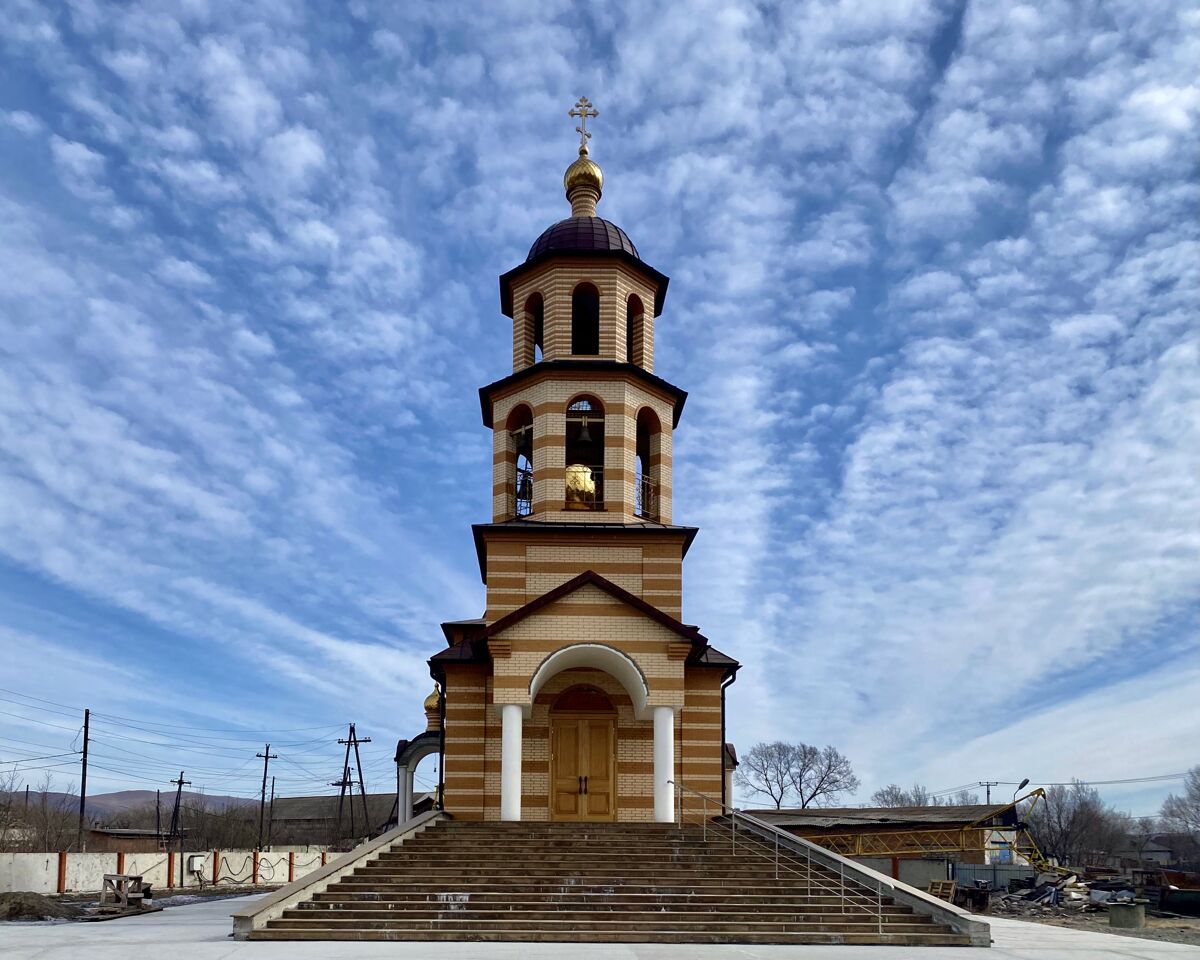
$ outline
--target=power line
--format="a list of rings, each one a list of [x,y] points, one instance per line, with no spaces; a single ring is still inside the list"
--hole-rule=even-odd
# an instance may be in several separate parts
[[[1182,773],[1158,775],[1144,777],[1107,780],[1087,780],[1077,778],[1073,780],[1061,781],[1043,781],[1031,779],[1030,783],[1037,783],[1042,786],[1072,786],[1076,783],[1088,786],[1115,785],[1138,783],[1144,783],[1182,780],[1188,775],[1186,771]],[[1020,786],[1018,781],[999,781],[1000,785],[1006,785]]]
[[[340,723],[306,727],[277,729],[231,728],[206,728],[188,724],[171,724],[97,712],[94,716],[111,720],[126,721],[142,726],[148,725],[213,732],[256,733],[274,733],[303,732],[315,730],[331,730],[340,729]],[[63,715],[74,716],[83,708],[76,705],[69,705],[5,688],[0,687],[0,693],[7,693],[17,697],[61,708],[70,712]]]

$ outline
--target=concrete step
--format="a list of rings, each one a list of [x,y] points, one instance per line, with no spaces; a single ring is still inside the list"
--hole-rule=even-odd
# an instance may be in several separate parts
[[[737,844],[696,827],[652,824],[470,823],[444,822],[360,865],[317,895],[288,909],[250,937],[261,940],[389,940],[553,942],[968,944],[968,938],[852,882],[841,883],[836,873],[783,860],[777,874],[773,845],[742,837]]]
[[[414,883],[402,888],[386,890],[354,890],[332,889],[313,895],[312,902],[337,902],[341,904],[379,903],[416,901],[443,902],[457,901],[507,904],[512,901],[593,902],[597,904],[639,904],[646,901],[703,905],[732,902],[749,907],[767,906],[772,904],[795,905],[801,902],[817,911],[829,907],[838,908],[844,901],[838,896],[806,895],[804,891],[788,892],[771,887],[752,889],[719,886],[659,887],[652,884],[624,884],[618,887],[563,886],[559,884],[515,884],[476,883],[455,887],[435,887],[430,884]],[[909,907],[900,907],[884,896],[883,907],[907,911]]]
[[[749,911],[736,908],[718,909],[712,904],[689,910],[685,905],[658,906],[642,905],[597,905],[584,909],[581,904],[515,903],[507,907],[495,905],[489,908],[474,904],[452,903],[435,904],[426,902],[421,904],[378,904],[374,905],[306,904],[284,911],[282,919],[322,923],[328,919],[400,922],[420,919],[507,920],[514,925],[535,920],[597,920],[608,923],[644,920],[689,924],[700,923],[737,923],[751,919],[762,922],[845,923],[879,923],[879,915],[866,909],[813,911],[778,905],[773,909],[761,908]],[[883,911],[882,922],[886,927],[893,924],[927,926],[932,924],[929,918],[896,911]]]
[[[844,921],[759,919],[741,916],[700,920],[666,913],[657,916],[649,914],[608,918],[582,917],[508,917],[474,918],[453,914],[440,918],[422,919],[405,916],[390,918],[366,918],[331,916],[312,918],[283,918],[273,921],[272,929],[302,929],[306,928],[380,930],[396,928],[407,929],[451,930],[462,932],[514,929],[535,932],[571,931],[575,933],[599,933],[616,926],[628,931],[674,929],[728,933],[881,933],[881,924],[874,918],[854,918]],[[911,934],[929,932],[932,925],[892,921],[882,926],[882,932]]]
[[[653,886],[609,888],[598,888],[524,885],[518,889],[508,886],[502,888],[491,884],[460,888],[440,888],[417,885],[403,891],[327,891],[317,894],[305,904],[428,904],[463,903],[504,906],[517,903],[608,904],[614,905],[651,903],[676,909],[682,904],[702,909],[729,904],[745,909],[765,909],[778,906],[790,909],[823,910],[839,910],[846,901],[837,897],[792,895],[775,890],[756,894],[737,888],[715,887],[708,891],[698,891],[692,888],[677,890]],[[882,904],[884,911],[911,912],[910,908],[894,904],[890,898],[884,898]]]
[[[842,898],[840,892],[819,886],[763,880],[753,883],[730,884],[723,878],[683,878],[676,876],[665,878],[555,878],[540,876],[512,883],[497,884],[493,878],[485,876],[443,879],[412,877],[397,881],[382,881],[352,875],[329,885],[328,893],[357,894],[374,892],[378,894],[403,893],[407,891],[440,892],[498,891],[513,894],[532,892],[582,892],[600,894],[611,892],[642,891],[696,895],[724,896],[733,893],[770,895],[836,902]],[[855,898],[879,899],[872,890],[865,893],[848,888],[845,895]]]
[[[298,941],[305,940],[471,942],[645,943],[782,944],[820,944],[938,946],[970,946],[967,936],[948,932],[928,932],[897,934],[870,932],[823,933],[819,932],[791,933],[774,931],[734,932],[660,929],[654,930],[627,930],[616,925],[614,928],[592,933],[571,930],[537,931],[504,929],[466,931],[401,928],[373,930],[343,928],[263,929],[249,934],[251,940]]]

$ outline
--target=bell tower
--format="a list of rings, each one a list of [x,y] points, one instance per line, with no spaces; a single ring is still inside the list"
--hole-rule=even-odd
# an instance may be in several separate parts
[[[654,374],[654,323],[662,313],[669,279],[645,262],[625,231],[596,213],[605,187],[603,171],[590,155],[588,121],[598,113],[584,97],[569,114],[579,119],[579,153],[564,173],[564,189],[571,213],[538,236],[523,263],[499,277],[501,310],[512,322],[512,371],[479,391],[482,418],[493,437],[492,519],[472,529],[487,600],[483,616],[442,623],[446,647],[428,660],[441,699],[427,701],[427,742],[440,737],[446,809],[465,819],[646,820],[669,822],[701,794],[718,798],[724,787],[724,692],[740,665],[708,643],[697,627],[681,622],[682,562],[697,531],[672,520],[672,440],[687,394]],[[410,743],[400,757],[416,756]]]
[[[594,541],[597,547],[627,533],[641,532],[653,539],[672,529],[682,538],[688,528],[672,527],[671,437],[685,403],[686,392],[654,375],[654,323],[662,312],[669,279],[645,262],[624,229],[596,214],[604,189],[604,173],[590,155],[587,120],[598,114],[584,97],[570,114],[580,118],[578,155],[564,173],[564,189],[571,215],[547,228],[532,245],[524,262],[500,277],[501,311],[513,321],[512,374],[479,390],[484,424],[493,430],[493,523],[475,530],[490,541],[500,527],[547,535],[553,530],[608,532]],[[489,589],[489,613],[519,606],[515,580],[505,576],[496,590],[515,590],[510,602],[495,603],[492,574],[500,572],[485,549],[480,550]],[[678,613],[679,593],[675,587],[666,606]],[[652,590],[653,602],[667,599],[667,591]],[[649,577],[658,586],[665,578]]]

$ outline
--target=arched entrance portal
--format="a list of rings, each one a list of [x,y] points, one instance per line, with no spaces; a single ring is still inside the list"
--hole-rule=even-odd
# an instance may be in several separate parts
[[[578,684],[561,693],[550,709],[550,816],[552,820],[579,821],[605,821],[615,819],[617,790],[616,771],[616,745],[617,711],[606,692],[587,684]]]

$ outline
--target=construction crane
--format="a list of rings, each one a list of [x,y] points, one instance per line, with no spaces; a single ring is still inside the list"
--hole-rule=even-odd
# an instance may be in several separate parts
[[[1015,855],[1023,858],[1042,873],[1053,873],[1062,876],[1071,875],[1074,871],[1052,864],[1043,854],[1029,831],[1027,821],[1039,801],[1045,798],[1045,789],[1038,787],[1019,799],[1014,799],[1012,807],[1016,808],[1018,804],[1032,798],[1032,802],[1025,812],[1025,818],[1018,821],[1012,835],[1012,840],[1007,846]],[[997,848],[989,845],[989,850]]]

